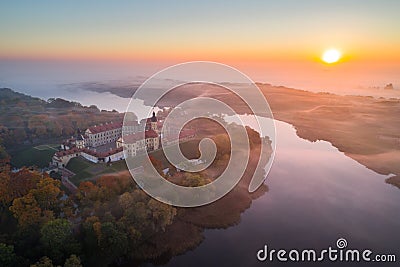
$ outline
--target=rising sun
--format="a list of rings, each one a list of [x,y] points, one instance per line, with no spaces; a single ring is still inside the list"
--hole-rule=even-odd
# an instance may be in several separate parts
[[[329,64],[337,62],[341,57],[341,53],[338,50],[334,49],[330,49],[328,50],[327,50],[323,53],[322,58],[323,61]]]

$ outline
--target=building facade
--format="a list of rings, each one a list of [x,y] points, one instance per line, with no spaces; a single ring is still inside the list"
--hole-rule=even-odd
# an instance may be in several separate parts
[[[143,136],[143,132],[139,133],[130,134],[120,137],[117,141],[117,148],[124,148],[125,152],[125,156],[135,157],[137,155],[145,153],[147,151],[152,151],[157,149],[160,147],[159,136],[154,130],[150,129],[145,131]]]
[[[53,166],[61,168],[65,167],[72,158],[81,156],[90,161],[96,163],[102,162],[106,163],[121,160],[127,157],[134,157],[147,151],[153,151],[161,148],[160,139],[160,130],[163,124],[157,118],[154,111],[152,117],[142,120],[140,124],[136,121],[128,122],[123,125],[122,122],[112,122],[90,127],[82,134],[79,129],[77,134],[64,142],[61,146],[61,150],[55,153],[52,159]],[[191,139],[195,134],[194,130],[182,130],[176,140],[169,140],[168,144]]]
[[[114,123],[116,122],[109,122],[111,123],[102,124],[97,126],[96,124],[95,126],[88,128],[85,132],[85,146],[88,147],[96,147],[117,141],[118,139],[122,134],[122,122]]]

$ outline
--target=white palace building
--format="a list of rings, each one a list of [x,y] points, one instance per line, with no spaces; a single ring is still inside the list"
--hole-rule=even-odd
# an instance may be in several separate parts
[[[142,120],[140,124],[136,121],[132,121],[124,124],[121,122],[112,122],[90,127],[82,134],[79,129],[77,135],[65,141],[61,146],[60,151],[56,152],[52,159],[52,165],[59,168],[63,168],[68,164],[69,160],[75,157],[81,156],[90,161],[95,163],[102,162],[112,162],[124,159],[128,156],[135,156],[150,151],[156,150],[160,148],[160,134],[163,122],[158,119],[153,111],[153,117]],[[190,129],[185,129],[180,132],[179,136],[179,140],[168,140],[167,144],[175,142],[190,140],[195,137],[195,131]],[[124,131],[124,136],[121,135]],[[142,129],[146,131],[143,133]]]

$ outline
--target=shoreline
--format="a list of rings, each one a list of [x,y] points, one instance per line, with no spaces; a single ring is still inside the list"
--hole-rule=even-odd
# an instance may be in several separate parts
[[[396,177],[388,180],[387,182],[400,188],[400,154],[400,99],[394,98],[376,98],[369,96],[345,96],[329,93],[316,93],[303,90],[257,83],[257,85],[265,96],[271,108],[274,119],[291,124],[295,129],[299,137],[310,141],[323,140],[329,142],[340,151],[375,172],[387,175],[392,174]],[[202,93],[213,96],[217,99],[226,100],[227,104],[235,105],[235,111],[240,114],[248,113],[248,109],[234,97],[229,96],[225,92],[208,88],[192,86],[193,91],[181,91],[177,97],[158,103],[164,106],[172,106],[190,98],[195,93]],[[107,93],[116,95],[111,88]]]

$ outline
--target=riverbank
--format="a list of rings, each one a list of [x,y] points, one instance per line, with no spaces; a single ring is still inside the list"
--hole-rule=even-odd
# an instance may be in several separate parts
[[[347,156],[357,161],[368,168],[380,174],[397,176],[385,181],[400,188],[400,99],[377,99],[372,97],[358,96],[341,96],[325,93],[314,93],[292,89],[259,84],[260,88],[268,101],[275,119],[292,124],[295,128],[299,137],[313,142],[319,140],[328,141]]]

